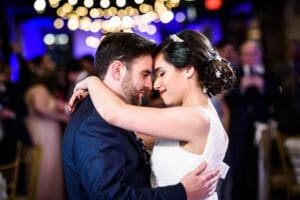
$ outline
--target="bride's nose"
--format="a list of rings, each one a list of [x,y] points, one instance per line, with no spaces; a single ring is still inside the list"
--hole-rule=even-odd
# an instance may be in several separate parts
[[[157,79],[155,79],[154,82],[154,87],[153,85],[154,90],[159,90],[160,86],[160,81]]]

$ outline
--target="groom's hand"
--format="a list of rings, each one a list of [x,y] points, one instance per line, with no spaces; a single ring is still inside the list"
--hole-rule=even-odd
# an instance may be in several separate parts
[[[204,172],[207,166],[207,162],[202,162],[201,165],[191,172],[185,175],[181,181],[185,189],[187,197],[188,200],[197,200],[204,199],[213,194],[214,191],[216,187],[216,185],[220,175],[218,169],[207,172],[204,173]]]

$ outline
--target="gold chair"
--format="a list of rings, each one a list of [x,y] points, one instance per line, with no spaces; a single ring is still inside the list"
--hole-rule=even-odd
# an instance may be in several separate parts
[[[300,173],[299,168],[300,170],[300,147],[299,149],[300,143],[300,138],[298,137],[287,137],[285,141],[285,149],[286,153],[291,165],[290,169],[291,179],[291,184],[289,190],[291,191],[289,191],[291,198],[295,198],[300,199],[300,180],[299,182]],[[291,146],[291,142],[295,143]]]
[[[270,186],[271,192],[273,191],[280,190],[285,192],[285,199],[289,200],[294,197],[300,197],[300,184],[297,184],[294,172],[292,167],[290,164],[290,156],[287,151],[285,144],[286,138],[282,133],[278,132],[277,132],[274,137],[275,146],[278,153],[278,158],[281,166],[271,173],[270,178]]]
[[[0,170],[2,174],[6,181],[6,185],[8,198],[6,199],[15,199],[16,197],[16,192],[18,180],[19,170],[20,163],[21,157],[21,150],[22,146],[21,142],[18,142],[17,145],[16,153],[16,157],[14,161],[10,163],[6,164],[0,166]]]
[[[268,129],[264,131],[263,130],[261,138],[258,144],[258,189],[258,200],[265,200],[269,199],[270,193],[269,183],[270,181],[270,138],[271,132],[270,134],[270,129]]]
[[[22,161],[24,162],[26,170],[27,182],[27,192],[26,199],[29,200],[35,200],[36,198],[36,194],[38,178],[39,166],[41,155],[41,147],[39,146],[25,146],[23,149]]]

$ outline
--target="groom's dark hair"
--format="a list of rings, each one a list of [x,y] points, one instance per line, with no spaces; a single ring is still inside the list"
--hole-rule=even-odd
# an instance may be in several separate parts
[[[130,62],[139,57],[145,55],[152,54],[152,52],[156,46],[155,43],[143,37],[133,33],[117,32],[107,34],[101,42],[97,50],[96,55],[96,59],[95,66],[98,76],[103,80],[107,72],[109,65],[115,60],[119,60],[126,63],[126,67],[130,66]]]

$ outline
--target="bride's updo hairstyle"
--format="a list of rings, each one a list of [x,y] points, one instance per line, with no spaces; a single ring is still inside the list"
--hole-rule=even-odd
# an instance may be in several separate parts
[[[214,50],[209,40],[202,34],[192,30],[185,30],[175,34],[171,35],[169,39],[166,40],[157,47],[154,53],[154,57],[161,52],[165,60],[176,67],[177,69],[181,69],[187,66],[193,65],[198,74],[199,80],[204,93],[207,93],[210,97],[227,91],[231,89],[236,79],[235,74],[231,66],[229,61],[219,56],[218,52]]]

